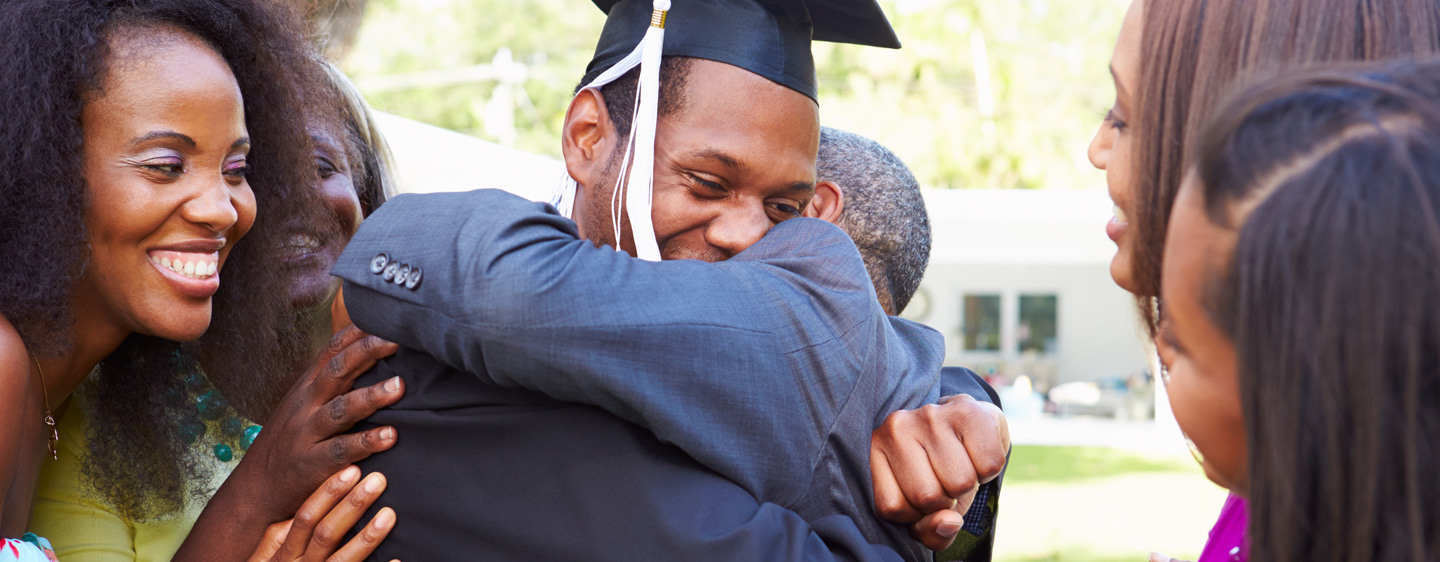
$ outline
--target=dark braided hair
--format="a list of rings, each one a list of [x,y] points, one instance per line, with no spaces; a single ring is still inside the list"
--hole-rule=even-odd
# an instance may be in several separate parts
[[[0,312],[15,326],[30,351],[51,356],[66,354],[71,346],[64,336],[73,321],[68,297],[88,261],[84,215],[87,198],[81,163],[83,136],[80,114],[85,102],[100,96],[110,58],[109,39],[116,33],[146,33],[149,28],[168,27],[192,34],[213,48],[229,65],[242,92],[247,129],[252,141],[248,178],[259,210],[254,229],[228,254],[225,281],[213,299],[212,327],[198,343],[183,344],[133,333],[90,377],[90,453],[82,463],[86,479],[127,518],[140,520],[175,511],[191,496],[209,493],[190,483],[207,481],[195,450],[180,431],[196,413],[184,381],[201,367],[208,371],[245,369],[254,374],[281,364],[289,350],[276,350],[287,338],[288,304],[283,279],[268,268],[277,258],[281,229],[271,226],[302,221],[322,225],[323,207],[310,185],[315,172],[306,122],[313,112],[306,108],[328,99],[320,69],[292,20],[262,0],[7,0],[0,4],[0,83],[7,91],[0,99],[0,241],[0,262],[15,265],[0,272]]]

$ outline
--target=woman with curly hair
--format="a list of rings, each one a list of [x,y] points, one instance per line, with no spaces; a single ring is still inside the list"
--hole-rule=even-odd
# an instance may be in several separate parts
[[[114,394],[94,396],[93,385],[82,385],[75,395],[75,402],[61,423],[60,460],[45,465],[38,486],[30,529],[52,541],[57,555],[67,562],[112,562],[171,559],[182,544],[206,502],[193,498],[166,511],[138,500],[151,491],[112,485],[112,475],[124,473],[130,456],[108,434],[127,434],[151,422],[134,418],[108,416],[103,421],[109,432],[86,432],[92,414],[107,415],[124,409],[104,405],[115,402]],[[324,340],[350,324],[341,305],[335,305],[339,284],[328,273],[335,257],[365,217],[394,193],[389,171],[392,167],[387,147],[358,91],[338,69],[326,64],[330,81],[343,101],[339,119],[311,118],[310,135],[314,145],[314,174],[308,183],[319,193],[329,212],[321,223],[296,224],[288,230],[282,268],[297,328],[279,332],[303,332],[306,340]],[[259,377],[243,358],[236,357],[237,368],[189,375],[186,402],[174,406],[193,418],[173,439],[181,439],[200,452],[207,470],[200,482],[190,482],[192,490],[208,491],[228,476],[261,427],[250,420],[260,419],[255,412],[272,408],[270,396],[283,396],[305,365]],[[212,421],[201,417],[194,403],[208,393],[213,400],[205,402],[219,414]]]
[[[290,24],[254,0],[13,0],[0,7],[0,81],[9,91],[0,104],[0,233],[0,258],[10,265],[0,276],[0,424],[0,536],[18,536],[26,526],[40,463],[58,456],[56,418],[63,415],[69,395],[89,376],[96,399],[90,441],[124,454],[103,476],[101,489],[132,513],[158,513],[208,491],[191,486],[204,471],[199,454],[175,433],[187,428],[187,376],[199,369],[219,373],[240,356],[251,373],[291,368],[301,344],[287,337],[292,315],[290,281],[274,269],[295,253],[288,225],[335,224],[310,181],[316,170],[304,124],[329,97],[316,62]],[[399,397],[398,380],[349,392],[350,380],[394,347],[349,329],[336,338],[320,363],[264,414],[269,428],[212,500],[186,547],[197,558],[245,557],[268,528],[288,538],[276,558],[305,556],[311,534],[351,525],[322,515],[359,519],[345,495],[371,503],[384,483],[376,475],[359,487],[358,471],[345,465],[394,443],[393,428],[337,437],[355,420]],[[342,551],[346,558],[362,557],[395,521],[388,511]],[[143,420],[115,432],[100,419]],[[199,416],[211,416],[202,400]],[[300,510],[294,525],[282,523]]]

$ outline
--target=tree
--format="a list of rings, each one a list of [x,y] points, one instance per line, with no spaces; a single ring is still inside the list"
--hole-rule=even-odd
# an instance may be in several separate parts
[[[1127,0],[890,0],[883,3],[905,47],[900,51],[817,43],[814,50],[820,81],[821,122],[877,139],[901,155],[926,187],[1063,188],[1099,185],[1100,177],[1085,161],[1084,148],[1114,96],[1106,68]],[[585,0],[371,0],[357,46],[345,65],[377,108],[495,141],[507,141],[524,150],[558,156],[560,126],[571,95],[589,60],[604,17]],[[522,86],[508,89],[484,70],[504,48],[526,68]],[[488,121],[511,119],[516,125],[513,140],[485,130]],[[514,107],[509,115],[497,112],[496,97]]]

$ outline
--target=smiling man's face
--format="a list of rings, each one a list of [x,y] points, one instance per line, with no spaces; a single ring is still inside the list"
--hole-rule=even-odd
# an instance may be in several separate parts
[[[815,161],[819,140],[818,107],[809,97],[730,64],[694,59],[685,80],[685,99],[679,111],[660,117],[657,125],[652,219],[662,259],[696,259],[713,262],[728,259],[758,241],[775,223],[800,216],[814,195]],[[574,166],[571,139],[567,139],[567,165],[581,187],[574,214],[583,236],[601,245],[617,245],[609,204],[620,168],[616,151],[625,149],[610,129],[610,141],[596,143],[592,159],[597,163],[588,167]],[[633,237],[622,212],[622,249],[634,255]],[[571,119],[583,113],[573,105]]]

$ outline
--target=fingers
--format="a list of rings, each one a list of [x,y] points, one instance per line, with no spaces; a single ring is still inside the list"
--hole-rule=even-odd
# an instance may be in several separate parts
[[[952,427],[942,406],[926,406],[917,411],[924,433],[920,443],[928,457],[924,459],[914,458],[906,459],[912,466],[897,467],[895,472],[914,471],[922,474],[927,470],[931,471],[944,491],[947,498],[960,498],[975,491],[978,485],[977,471],[971,461],[971,455],[967,453],[967,445]],[[922,460],[929,464],[919,465]]]
[[[876,436],[881,430],[877,430],[872,436],[872,447],[870,461],[876,509],[878,514],[884,519],[899,523],[912,523],[921,519],[922,514],[913,508],[906,499],[890,468],[890,462],[884,451],[884,447],[877,445],[881,438]]]
[[[991,404],[978,401],[967,395],[959,395],[942,400],[940,413],[944,422],[952,427],[954,434],[960,437],[979,483],[987,483],[995,479],[1003,472],[1010,447],[1008,425],[1000,409]]]
[[[977,485],[967,493],[957,498],[955,507],[951,509],[962,515],[968,514],[980,489]]]
[[[959,532],[963,528],[964,522],[961,512],[947,509],[930,514],[910,526],[911,537],[920,542],[933,551],[943,551],[953,543]]]
[[[1149,556],[1149,562],[1172,562],[1172,558],[1168,556],[1158,552],[1151,552]]]
[[[324,364],[360,339],[369,335],[352,325],[343,329],[334,335],[318,358],[317,364]]]
[[[923,514],[927,514],[954,507],[955,499],[946,491],[932,465],[927,450],[919,443],[912,440],[899,443],[898,454],[890,454],[891,468],[904,496],[911,506]]]
[[[316,365],[318,370],[314,376],[313,384],[323,390],[324,396],[335,396],[348,391],[356,378],[374,366],[376,362],[398,351],[398,345],[364,333],[354,328],[346,328],[347,332],[343,332],[332,339],[332,345],[349,340],[348,331],[353,330],[363,336],[355,339],[332,356],[322,356]]]
[[[281,547],[285,540],[293,520],[287,520],[282,522],[269,525],[266,530],[258,547],[249,559],[249,562],[266,562],[271,560]]]
[[[345,535],[358,522],[365,512],[378,498],[385,488],[387,483],[383,475],[375,472],[364,478],[359,485],[354,487],[342,502],[334,506],[315,529],[306,552],[306,558],[310,560],[325,560],[338,550]],[[387,520],[393,524],[393,516]],[[388,534],[388,525],[384,530]]]
[[[304,555],[316,528],[332,510],[351,490],[359,479],[360,471],[358,467],[350,466],[330,477],[303,503],[293,519],[287,536],[273,560],[285,561],[300,560]]]
[[[359,562],[368,558],[393,528],[396,520],[394,511],[386,507],[380,509],[372,521],[347,544],[328,559],[328,562]]]
[[[953,494],[947,491],[941,481],[927,447],[941,435],[940,442],[958,440],[955,436],[934,428],[946,419],[939,415],[938,407],[933,405],[914,410],[893,412],[872,436],[872,458],[877,447],[888,462],[889,468],[906,502],[921,515],[953,507],[956,497],[973,486],[973,482],[965,473],[969,459],[962,453],[943,461],[947,463],[945,474],[957,491]],[[898,522],[909,523],[918,518],[909,520],[897,519]],[[951,445],[951,451],[959,449]]]
[[[395,428],[388,426],[363,431],[358,433],[338,435],[321,444],[328,448],[328,454],[330,461],[338,465],[352,464],[366,458],[375,453],[387,450],[395,444],[397,438]]]
[[[957,499],[955,507],[928,514],[910,526],[911,536],[932,550],[939,551],[946,549],[952,544],[965,523],[964,516],[969,513],[979,490],[978,485]]]
[[[404,382],[400,377],[396,376],[379,383],[351,391],[330,400],[324,407],[322,413],[327,426],[325,430],[327,434],[332,435],[347,430],[356,423],[370,416],[380,409],[392,405],[400,400],[404,394]]]

